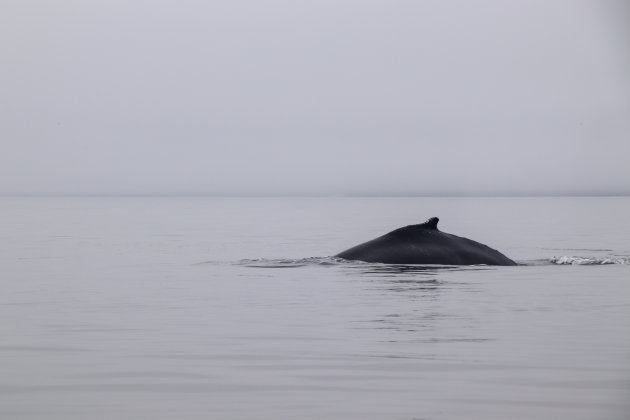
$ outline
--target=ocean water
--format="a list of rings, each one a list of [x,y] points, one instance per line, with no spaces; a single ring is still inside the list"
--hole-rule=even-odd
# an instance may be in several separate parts
[[[145,198],[0,197],[0,419],[630,419],[630,197],[566,198]],[[462,267],[394,266],[339,261],[328,256],[404,225],[422,222],[433,215],[441,218],[439,229],[488,244],[521,263],[518,267]]]

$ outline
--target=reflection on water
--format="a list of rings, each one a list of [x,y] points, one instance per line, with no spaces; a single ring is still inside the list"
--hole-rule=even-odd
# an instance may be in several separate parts
[[[309,266],[339,266],[353,270],[358,270],[364,274],[435,273],[441,271],[455,271],[492,269],[492,266],[478,265],[472,265],[468,266],[429,264],[422,265],[406,264],[395,264],[373,263],[354,260],[347,260],[342,258],[330,257],[312,257],[297,259],[268,259],[264,258],[256,259],[242,259],[233,264],[247,267],[258,268],[293,268]],[[203,264],[217,264],[217,262],[208,261]]]
[[[449,272],[472,271],[488,270],[493,269],[486,266],[454,266],[432,265],[402,265],[380,264],[373,264],[367,263],[363,265],[352,265],[346,266],[351,270],[355,270],[362,274],[369,276],[375,276],[383,278],[392,277],[408,276],[416,281],[418,277],[434,277],[441,273]]]

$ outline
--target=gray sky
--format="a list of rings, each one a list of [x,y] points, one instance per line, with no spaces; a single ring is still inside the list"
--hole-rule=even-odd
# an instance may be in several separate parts
[[[175,1],[101,0],[0,0],[0,194],[523,194],[630,193],[630,3],[625,1],[412,1],[326,0],[294,1],[181,0]]]

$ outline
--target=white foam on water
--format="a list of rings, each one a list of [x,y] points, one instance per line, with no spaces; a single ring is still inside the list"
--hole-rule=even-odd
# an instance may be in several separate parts
[[[569,256],[554,257],[550,259],[551,263],[559,265],[597,265],[620,264],[630,264],[630,257],[611,256],[601,257],[591,257]]]

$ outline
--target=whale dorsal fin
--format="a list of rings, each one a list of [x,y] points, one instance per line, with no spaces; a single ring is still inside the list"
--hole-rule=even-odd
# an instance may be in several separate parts
[[[418,234],[422,232],[431,232],[433,231],[438,232],[437,225],[439,221],[439,217],[432,217],[425,222],[421,224],[409,225],[395,230],[386,235],[414,235]]]
[[[437,217],[432,217],[422,224],[418,226],[420,226],[426,229],[433,230],[438,230],[437,227],[438,221],[439,223],[439,218]]]

